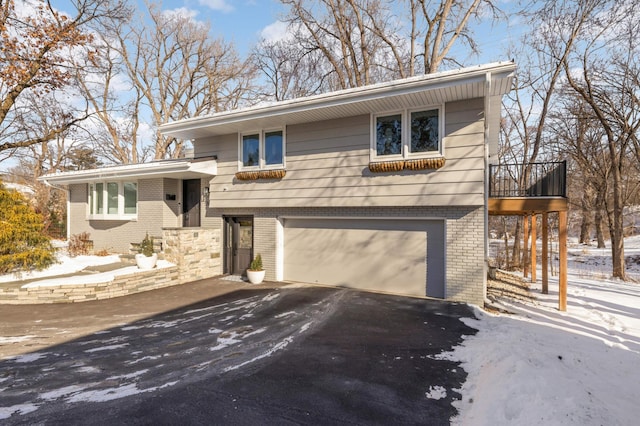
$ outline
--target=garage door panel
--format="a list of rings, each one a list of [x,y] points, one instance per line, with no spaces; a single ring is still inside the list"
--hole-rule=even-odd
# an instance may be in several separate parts
[[[427,283],[427,253],[428,229],[424,222],[379,220],[292,219],[285,221],[285,247],[284,270],[286,280],[336,285],[356,288],[425,296]]]

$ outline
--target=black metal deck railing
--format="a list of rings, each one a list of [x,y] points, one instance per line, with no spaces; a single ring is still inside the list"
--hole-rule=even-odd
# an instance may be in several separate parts
[[[551,196],[566,197],[566,161],[561,162],[536,163],[524,164],[505,164],[491,165],[489,170],[490,176],[489,197],[540,197]],[[526,171],[528,171],[526,179],[524,178]]]

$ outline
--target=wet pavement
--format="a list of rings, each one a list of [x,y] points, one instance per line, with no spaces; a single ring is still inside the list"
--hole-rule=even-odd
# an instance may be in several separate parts
[[[0,307],[3,318],[0,336],[41,336],[30,352],[27,340],[6,346],[0,368],[0,424],[393,424],[447,424],[456,411],[452,405],[467,375],[459,364],[438,355],[461,343],[463,336],[475,333],[459,319],[473,316],[472,309],[463,304],[360,292],[354,290],[304,286],[252,286],[213,280],[98,302],[33,308],[26,306]],[[54,338],[49,346],[43,336],[49,327]],[[65,342],[56,333],[67,330]]]

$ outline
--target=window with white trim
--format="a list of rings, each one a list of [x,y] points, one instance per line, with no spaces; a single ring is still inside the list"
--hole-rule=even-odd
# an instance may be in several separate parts
[[[104,182],[96,182],[88,184],[88,218],[94,220],[131,220],[137,218],[137,182],[117,181],[106,181]]]
[[[443,155],[442,142],[443,127],[443,107],[435,107],[426,109],[406,110],[389,113],[372,115],[371,148],[371,158],[377,160],[392,160],[408,158],[418,158]]]
[[[285,164],[285,135],[283,130],[278,129],[255,132],[249,132],[240,134],[239,141],[239,169],[242,170],[284,168]]]

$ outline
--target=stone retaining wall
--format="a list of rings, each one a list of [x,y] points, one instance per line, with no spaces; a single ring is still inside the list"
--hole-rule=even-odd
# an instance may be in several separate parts
[[[214,228],[163,228],[164,256],[166,260],[177,265],[179,269],[179,277],[180,283],[184,283],[217,276],[222,274],[220,229]]]
[[[116,276],[114,280],[102,283],[69,285],[62,285],[12,289],[8,288],[0,288],[0,304],[23,304],[46,303],[68,303],[107,299],[175,285],[179,282],[179,270],[177,266]]]

